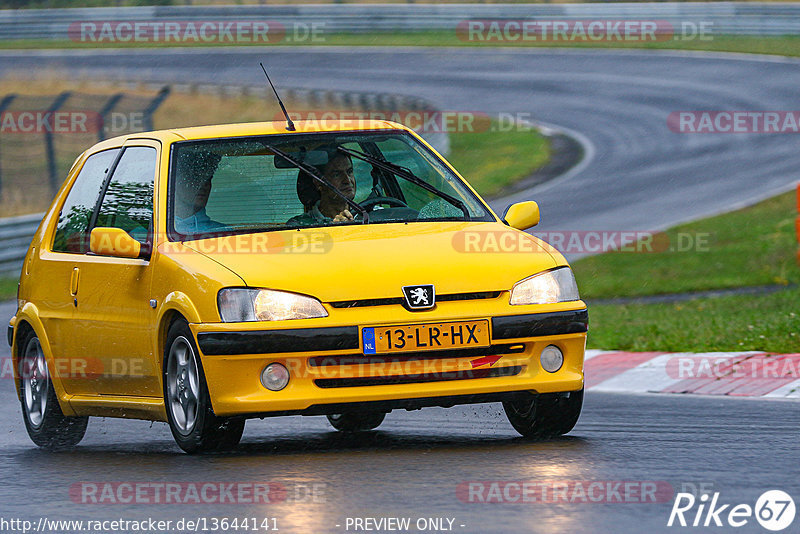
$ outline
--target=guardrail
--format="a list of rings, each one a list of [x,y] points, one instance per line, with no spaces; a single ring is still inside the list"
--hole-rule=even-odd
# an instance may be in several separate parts
[[[269,21],[290,27],[318,25],[324,33],[441,30],[456,30],[457,23],[469,19],[542,19],[575,20],[599,19],[665,21],[679,28],[682,23],[709,23],[713,34],[781,35],[800,34],[800,3],[694,2],[659,2],[651,3],[531,4],[399,4],[369,5],[350,4],[235,6],[160,6],[26,10],[0,10],[0,39],[70,39],[70,25],[83,22],[207,22]]]
[[[36,231],[45,213],[38,213],[23,216],[0,219],[0,275],[7,276],[18,276],[23,260],[31,241],[33,235]]]

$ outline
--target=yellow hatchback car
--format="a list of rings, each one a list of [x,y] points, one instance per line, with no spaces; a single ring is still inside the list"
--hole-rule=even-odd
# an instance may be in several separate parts
[[[17,310],[8,331],[25,425],[34,443],[48,448],[75,446],[84,436],[89,415],[167,421],[178,445],[187,452],[229,449],[238,445],[247,418],[284,415],[326,415],[333,427],[344,432],[375,429],[391,410],[501,401],[513,427],[526,437],[548,437],[570,432],[579,417],[583,396],[583,365],[588,316],[569,266],[561,254],[523,230],[538,224],[539,210],[534,201],[511,205],[500,219],[443,158],[409,128],[387,121],[345,122],[325,124],[299,122],[291,132],[280,122],[186,128],[129,135],[101,142],[79,156],[34,237],[21,272]]]

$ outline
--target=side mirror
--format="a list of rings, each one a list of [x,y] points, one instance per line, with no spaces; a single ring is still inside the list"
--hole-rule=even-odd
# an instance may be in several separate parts
[[[507,225],[520,230],[525,230],[535,226],[539,223],[540,217],[539,209],[537,203],[533,201],[527,201],[513,204],[507,207],[503,215],[503,220]]]
[[[126,258],[139,258],[142,251],[142,244],[134,239],[126,232],[120,228],[104,227],[96,227],[91,231],[90,238],[90,251],[99,255]]]

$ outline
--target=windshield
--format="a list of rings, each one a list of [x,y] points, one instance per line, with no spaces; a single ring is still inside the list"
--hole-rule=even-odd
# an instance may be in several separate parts
[[[170,230],[180,238],[196,239],[212,235],[348,224],[432,221],[493,220],[483,205],[455,174],[426,147],[409,134],[399,131],[371,131],[354,133],[294,134],[182,142],[173,144],[168,214]]]

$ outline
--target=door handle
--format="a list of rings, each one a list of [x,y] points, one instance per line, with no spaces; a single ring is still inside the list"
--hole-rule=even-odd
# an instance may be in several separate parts
[[[71,296],[75,297],[78,291],[79,277],[80,271],[78,267],[74,267],[71,275],[70,286],[70,292]]]

